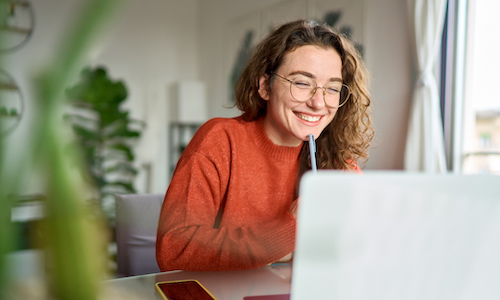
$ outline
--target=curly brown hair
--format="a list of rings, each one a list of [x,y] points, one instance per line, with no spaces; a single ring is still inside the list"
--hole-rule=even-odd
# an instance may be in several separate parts
[[[281,65],[286,54],[301,46],[312,45],[324,48],[333,48],[341,56],[343,83],[350,87],[351,96],[345,105],[339,108],[334,118],[317,139],[317,153],[318,169],[353,169],[360,158],[364,159],[363,164],[368,158],[368,148],[374,135],[374,131],[371,125],[370,110],[371,97],[368,88],[368,73],[359,53],[350,41],[327,25],[308,20],[298,20],[281,25],[257,45],[244,71],[235,86],[236,106],[243,112],[242,117],[248,121],[258,119],[266,114],[266,102],[260,96],[258,92],[260,78],[266,75],[269,81],[268,88],[272,89],[273,74]],[[309,144],[304,142],[300,157],[299,177],[310,168]]]

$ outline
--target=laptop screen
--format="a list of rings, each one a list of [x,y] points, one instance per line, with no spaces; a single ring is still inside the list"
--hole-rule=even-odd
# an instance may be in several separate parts
[[[366,172],[362,175],[336,171],[320,171],[304,175],[300,185],[300,197],[298,217],[297,244],[294,258],[291,299],[500,299],[500,176],[474,176],[418,174],[402,172]]]

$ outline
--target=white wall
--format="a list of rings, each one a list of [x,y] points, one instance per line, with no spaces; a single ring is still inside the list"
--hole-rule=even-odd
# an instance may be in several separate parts
[[[373,119],[376,135],[373,146],[370,150],[370,158],[366,165],[366,169],[403,169],[404,153],[412,86],[412,57],[410,47],[409,27],[407,17],[406,1],[394,0],[381,0],[373,1],[365,0],[365,18],[366,64],[372,75],[371,90],[373,98]]]
[[[131,0],[122,2],[98,37],[84,64],[93,66],[102,65],[106,67],[110,76],[114,79],[124,81],[130,94],[126,104],[131,110],[132,117],[146,122],[147,126],[136,150],[137,164],[142,170],[138,177],[137,187],[140,192],[164,192],[168,185],[167,160],[167,132],[170,95],[169,88],[178,81],[197,79],[199,71],[198,48],[198,8],[196,0],[143,0],[139,1]],[[9,143],[16,149],[23,148],[23,143],[30,132],[30,122],[36,113],[35,108],[33,87],[31,77],[41,68],[57,58],[58,49],[74,21],[82,10],[85,0],[37,0],[32,2],[36,17],[36,26],[31,40],[16,52],[4,54],[7,70],[20,85],[26,99],[27,105],[21,124],[9,137]],[[25,193],[40,193],[37,177],[33,176],[26,184]],[[144,166],[148,166],[149,174],[145,171]]]

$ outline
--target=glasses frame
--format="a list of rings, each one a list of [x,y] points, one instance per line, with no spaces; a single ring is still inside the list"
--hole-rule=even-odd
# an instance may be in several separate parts
[[[333,106],[329,105],[326,101],[326,88],[321,86],[318,86],[316,81],[315,80],[311,78],[311,79],[314,83],[315,87],[312,89],[311,94],[309,99],[305,100],[299,100],[295,98],[292,92],[292,89],[294,80],[289,79],[285,77],[274,72],[271,72],[272,75],[275,75],[284,80],[289,82],[290,84],[290,94],[295,101],[303,103],[308,101],[312,99],[316,93],[317,89],[321,88],[323,92],[323,98],[325,105],[326,106],[330,108],[339,108],[346,104],[350,98],[351,97],[351,93],[350,88],[346,84],[342,83],[342,87],[347,89],[348,94],[346,100],[341,104],[337,106]]]

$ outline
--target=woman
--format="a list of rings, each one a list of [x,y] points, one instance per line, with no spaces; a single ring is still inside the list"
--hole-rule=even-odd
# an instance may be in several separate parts
[[[368,158],[367,149],[373,135],[369,114],[370,97],[367,88],[367,74],[359,55],[351,43],[327,26],[303,20],[283,24],[258,45],[235,88],[236,104],[243,114],[236,118],[218,118],[210,120],[199,129],[179,160],[165,198],[160,217],[157,241],[157,260],[161,271],[178,269],[198,271],[205,270],[231,270],[257,268],[278,261],[291,260],[295,245],[297,199],[297,184],[301,175],[311,167],[307,140],[311,133],[316,139],[318,168],[347,170],[361,172],[356,160]]]

